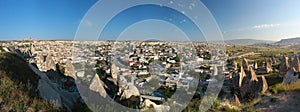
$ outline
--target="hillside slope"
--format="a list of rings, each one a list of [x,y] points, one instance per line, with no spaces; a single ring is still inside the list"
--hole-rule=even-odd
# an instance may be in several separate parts
[[[39,77],[32,71],[24,59],[15,54],[7,53],[0,53],[0,107],[1,111],[56,111],[60,111],[54,103],[47,103],[47,102],[43,100],[38,98],[38,93],[37,89]]]
[[[228,44],[239,45],[249,45],[260,44],[273,43],[273,41],[263,40],[248,39],[235,39],[233,40],[227,40],[224,42]]]
[[[273,44],[278,45],[299,45],[300,43],[300,37],[297,37],[293,38],[283,39]]]

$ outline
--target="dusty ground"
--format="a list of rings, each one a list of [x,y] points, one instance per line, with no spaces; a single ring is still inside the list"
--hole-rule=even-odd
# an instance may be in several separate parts
[[[300,89],[298,90],[288,92],[284,92],[276,95],[266,96],[262,98],[261,104],[259,104],[255,106],[256,110],[263,112],[300,112]]]

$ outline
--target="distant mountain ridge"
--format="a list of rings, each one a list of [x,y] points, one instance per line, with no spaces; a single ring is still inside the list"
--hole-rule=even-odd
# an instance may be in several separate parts
[[[268,44],[276,42],[274,41],[267,40],[263,40],[249,39],[234,39],[232,40],[226,40],[225,42],[226,44],[241,45],[248,45],[263,44]]]
[[[292,38],[282,39],[281,40],[273,44],[278,45],[300,45],[300,37],[296,37]]]

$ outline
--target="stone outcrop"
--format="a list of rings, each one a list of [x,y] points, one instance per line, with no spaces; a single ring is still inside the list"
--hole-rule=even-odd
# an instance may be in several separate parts
[[[240,68],[239,77],[239,87],[243,86],[242,85],[243,78],[246,77],[246,74],[243,68],[243,67]]]
[[[46,59],[44,69],[45,71],[49,70],[53,70],[56,71],[56,64],[53,59],[51,55],[48,55]]]
[[[293,57],[295,58],[293,59],[290,58],[290,61],[288,57],[285,57],[285,55],[281,61],[281,64],[279,70],[280,75],[285,78],[285,75],[296,74],[293,72],[300,72],[300,64],[299,57],[297,56]],[[288,77],[290,77],[289,75]]]
[[[243,69],[245,70],[249,70],[249,67],[248,62],[246,58],[243,58],[242,65]]]
[[[99,95],[105,98],[106,98],[107,94],[104,87],[104,83],[102,82],[98,76],[99,75],[95,75],[91,82],[90,87],[89,85],[89,89],[98,93],[99,93]]]
[[[255,71],[253,70],[254,69],[250,67],[249,70],[250,68],[249,73],[251,78],[250,81],[258,81]]]
[[[284,77],[285,73],[286,74],[290,67],[289,64],[289,58],[285,56],[284,55],[281,61],[281,64],[279,68],[279,74]]]
[[[267,73],[269,73],[273,71],[272,66],[272,60],[268,58],[267,60],[266,58],[266,63],[265,68]]]
[[[253,67],[255,68],[253,69],[258,69],[258,65],[256,61],[255,60]]]
[[[80,95],[79,94],[75,92],[76,93],[71,93],[60,88],[60,87],[58,84],[54,83],[47,77],[46,73],[44,73],[39,70],[30,64],[29,65],[29,66],[40,78],[38,86],[38,89],[40,97],[49,101],[52,100],[52,101],[56,101],[59,105],[61,107],[66,107],[68,111],[71,111],[71,109],[77,102],[80,97]]]
[[[291,66],[293,66],[295,71],[296,72],[300,72],[300,64],[299,57],[297,56],[295,56],[293,62],[292,60]]]
[[[286,74],[284,77],[283,82],[283,83],[287,84],[291,84],[295,83],[298,79],[298,75],[294,75],[296,74],[294,73],[295,69],[293,68],[291,68]]]
[[[268,84],[264,76],[262,76],[262,81],[263,85],[262,89],[262,93],[265,93],[268,89]]]
[[[62,107],[63,105],[62,103],[60,94],[55,91],[55,89],[53,89],[49,83],[46,82],[48,81],[43,80],[39,80],[38,84],[39,96],[42,98],[47,100],[48,101],[52,101],[57,103],[59,107]]]
[[[251,96],[254,98],[256,98],[261,92],[263,93],[268,90],[268,85],[265,79],[265,77],[259,78],[257,78],[256,73],[255,73],[253,68],[248,66],[247,60],[245,59],[243,59],[243,65],[245,66],[242,66],[238,74],[233,79],[233,85],[236,92],[237,98],[238,96],[239,101],[243,102],[247,101],[248,97]],[[247,70],[243,69],[245,68],[249,69]],[[235,99],[237,99],[236,97]]]
[[[47,70],[52,70],[56,71],[57,69],[57,68],[56,64],[51,55],[48,55],[45,60],[44,56],[42,54],[38,54],[36,58],[37,65],[39,69],[40,70],[44,72],[49,71]]]
[[[139,90],[137,88],[134,84],[130,83],[128,83],[127,86],[123,91],[121,96],[121,100],[124,99],[129,99],[134,96],[140,96]]]
[[[119,75],[117,81],[117,85],[121,88],[125,88],[127,86],[128,82],[124,76],[123,75]]]
[[[65,68],[65,72],[64,73],[65,75],[73,78],[76,79],[75,70],[72,64],[71,60],[67,60]]]
[[[42,54],[38,54],[36,58],[37,58],[37,63],[42,64],[40,63],[44,63],[45,60],[43,55]]]
[[[170,111],[170,107],[168,106],[162,105],[158,105],[148,99],[147,99],[143,102],[142,106],[148,108],[154,108],[156,112],[166,112]]]
[[[120,72],[118,67],[114,64],[112,64],[111,67],[111,75],[113,79],[117,80],[119,73]]]

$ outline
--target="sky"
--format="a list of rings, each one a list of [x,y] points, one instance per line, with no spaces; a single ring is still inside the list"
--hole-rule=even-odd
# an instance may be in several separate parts
[[[220,28],[225,40],[238,39],[279,40],[285,38],[300,37],[300,0],[200,0],[209,10],[215,19]],[[88,11],[98,0],[0,0],[0,40],[17,40],[31,37],[43,40],[73,40],[80,23]],[[108,40],[123,37],[121,38],[142,39],[139,37],[148,38],[157,38],[174,39],[183,36],[191,37],[192,41],[196,37],[203,39],[203,35],[195,28],[195,24],[183,14],[170,9],[166,7],[159,7],[151,5],[146,5],[144,6],[134,7],[121,12],[112,19],[105,28],[102,35],[104,40]],[[91,23],[82,23],[84,24],[91,25]],[[110,13],[109,9],[106,13]]]

